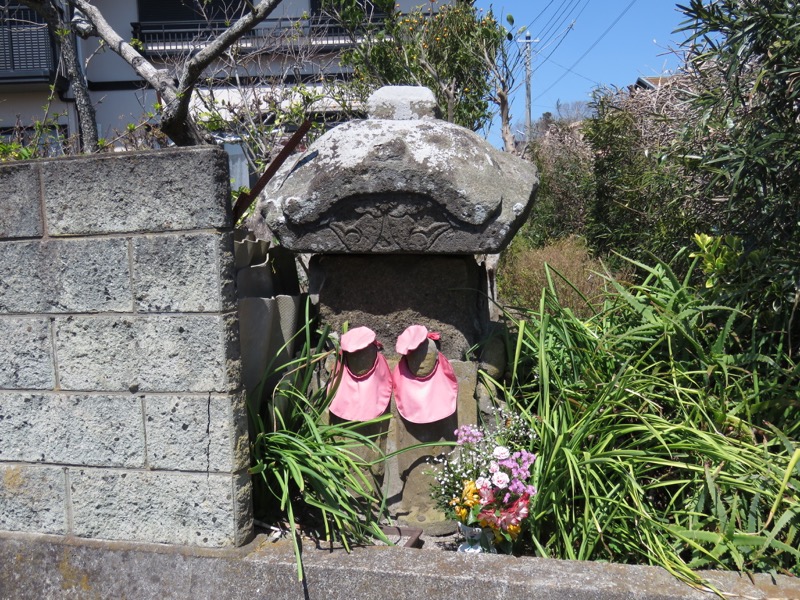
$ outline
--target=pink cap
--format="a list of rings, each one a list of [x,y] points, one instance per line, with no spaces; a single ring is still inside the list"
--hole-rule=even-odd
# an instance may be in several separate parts
[[[341,336],[340,346],[343,351],[348,352],[353,352],[364,349],[374,342],[376,338],[376,333],[366,326],[362,326],[350,330]]]
[[[396,352],[402,355],[406,355],[410,352],[418,348],[426,339],[439,340],[441,335],[437,332],[429,332],[425,326],[419,325],[410,325],[398,338],[396,344]]]
[[[405,355],[419,347],[428,337],[428,331],[426,327],[421,325],[410,325],[398,338],[396,344],[396,350],[400,355]]]

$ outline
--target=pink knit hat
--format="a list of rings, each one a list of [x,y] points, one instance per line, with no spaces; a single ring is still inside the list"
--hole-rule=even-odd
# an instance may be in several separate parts
[[[352,372],[348,366],[345,354],[361,351],[374,344],[380,348],[380,344],[376,340],[375,332],[366,327],[357,327],[342,335],[340,342],[342,354],[339,358],[336,370],[328,385],[328,390],[335,389],[335,395],[329,407],[331,413],[343,419],[353,421],[365,421],[378,417],[386,411],[391,398],[393,386],[390,370],[384,356],[377,352],[374,364],[367,372],[359,375]]]
[[[434,422],[451,416],[457,409],[457,381],[451,365],[441,352],[437,352],[437,358],[431,373],[421,377],[414,375],[409,368],[406,357],[428,339],[439,340],[439,333],[430,332],[423,325],[411,325],[399,336],[396,345],[396,351],[403,356],[392,374],[395,390],[395,400],[398,411],[403,418],[413,423],[421,424]]]
[[[366,348],[371,344],[375,343],[376,335],[374,331],[367,327],[361,326],[350,330],[341,336],[340,345],[342,351],[349,352],[355,352]]]

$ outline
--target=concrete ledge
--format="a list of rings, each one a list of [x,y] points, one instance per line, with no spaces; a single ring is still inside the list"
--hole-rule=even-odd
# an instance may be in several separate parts
[[[686,587],[660,568],[483,555],[468,555],[433,550],[379,547],[357,549],[351,554],[305,547],[304,556],[307,578],[306,590],[297,580],[291,544],[287,541],[271,543],[260,535],[250,545],[236,550],[215,550],[147,544],[90,541],[32,534],[0,534],[0,598],[11,600],[50,597],[66,598],[251,599],[256,598],[285,599],[307,598],[333,600],[389,599],[393,600],[450,599],[464,594],[478,598],[580,600],[710,600],[718,596]],[[800,599],[800,581],[793,578],[757,576],[753,585],[747,577],[729,573],[710,572],[707,576],[731,598],[781,600]]]

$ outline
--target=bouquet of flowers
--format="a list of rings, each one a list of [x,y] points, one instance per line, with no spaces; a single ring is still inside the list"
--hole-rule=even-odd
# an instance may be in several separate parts
[[[455,431],[458,445],[454,451],[437,460],[441,466],[435,477],[436,481],[432,494],[439,508],[463,525],[490,528],[494,535],[494,542],[501,550],[508,551],[523,529],[525,520],[528,516],[530,499],[536,493],[531,472],[536,456],[529,451],[534,435],[522,417],[500,413],[497,431],[492,433],[484,427],[465,425]]]

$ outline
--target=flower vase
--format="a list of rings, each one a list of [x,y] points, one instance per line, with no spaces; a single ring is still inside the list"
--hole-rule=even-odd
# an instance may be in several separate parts
[[[478,526],[469,526],[459,522],[458,529],[465,541],[459,545],[457,552],[462,553],[497,553],[494,544],[494,536],[490,528],[485,529]]]

